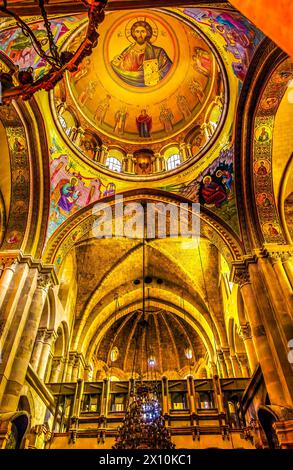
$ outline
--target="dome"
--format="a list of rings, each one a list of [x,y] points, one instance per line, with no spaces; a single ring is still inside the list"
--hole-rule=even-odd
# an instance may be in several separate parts
[[[85,58],[77,71],[67,76],[66,83],[55,89],[55,104],[63,130],[68,137],[73,126],[72,120],[78,121],[82,136],[74,141],[79,150],[87,156],[114,171],[130,173],[147,174],[164,170],[172,170],[188,159],[192,158],[206,146],[216,133],[222,121],[225,98],[224,71],[219,58],[206,38],[196,25],[168,10],[160,11],[147,10],[138,16],[137,12],[110,12],[100,27],[100,39],[90,58]],[[70,35],[65,46],[69,50],[74,50],[84,32],[85,25]],[[144,172],[138,163],[137,168],[128,165],[123,167],[122,161],[130,156],[130,160],[150,162],[148,171]],[[151,168],[151,164],[158,154],[166,160],[173,156],[171,163]],[[108,159],[100,155],[101,145],[107,148]],[[66,95],[66,111],[62,106],[62,93]],[[74,111],[75,117],[70,116],[70,106]]]

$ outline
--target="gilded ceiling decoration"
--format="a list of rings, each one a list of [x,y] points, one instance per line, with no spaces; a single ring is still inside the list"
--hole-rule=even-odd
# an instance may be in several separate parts
[[[239,93],[251,59],[263,36],[249,21],[236,12],[221,9],[191,8],[136,11],[108,12],[101,28],[99,45],[92,56],[84,61],[78,71],[74,72],[49,100],[46,92],[39,92],[36,97],[45,121],[50,152],[51,190],[51,206],[47,235],[47,240],[68,219],[93,202],[138,188],[160,189],[181,195],[194,202],[198,202],[227,223],[236,234],[240,234],[236,204],[234,174],[235,165],[234,148],[234,125]],[[32,49],[25,38],[8,20],[0,34],[0,47],[22,70],[33,64],[36,78],[45,72],[45,65]],[[59,46],[69,49],[83,32],[85,14],[79,14],[71,17],[52,18],[52,31]],[[107,157],[119,158],[121,172],[111,170],[106,163]],[[41,39],[44,32],[37,18],[28,18],[36,33]],[[174,153],[179,155],[179,160],[169,171],[166,162]],[[70,133],[66,121],[69,113],[72,119]],[[80,231],[77,227],[73,235],[76,242]],[[62,107],[64,91],[66,107]],[[143,57],[140,48],[145,49]]]
[[[68,85],[76,107],[84,116],[92,126],[121,145],[125,141],[134,145],[141,144],[149,146],[156,142],[165,142],[196,122],[197,127],[205,123],[206,113],[212,114],[211,120],[216,128],[220,120],[223,104],[223,85],[217,61],[209,46],[194,25],[186,23],[175,16],[166,13],[147,11],[138,12],[127,12],[123,14],[119,12],[108,14],[100,29],[100,42],[92,55],[77,72],[68,77]],[[73,39],[73,48],[83,34],[83,28]]]
[[[256,203],[257,210],[261,226],[263,237],[266,243],[286,243],[281,226],[279,213],[275,203],[275,199],[272,174],[273,134],[276,112],[293,77],[293,63],[292,58],[280,63],[280,65],[272,74],[264,88],[254,118],[253,171],[254,186]]]

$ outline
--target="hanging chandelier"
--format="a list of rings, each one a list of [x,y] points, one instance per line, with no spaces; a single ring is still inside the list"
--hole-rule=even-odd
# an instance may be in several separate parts
[[[170,433],[166,427],[159,400],[158,395],[156,382],[151,384],[146,381],[141,380],[135,383],[133,379],[135,370],[138,349],[141,342],[142,332],[147,339],[149,323],[146,316],[145,287],[145,241],[143,238],[142,280],[142,316],[139,322],[138,334],[136,336],[136,342],[133,365],[132,376],[132,386],[125,415],[122,424],[118,428],[118,434],[113,449],[174,449],[176,445],[172,443]],[[149,354],[147,343],[145,340],[146,349],[145,354],[147,372],[149,367],[155,367],[156,363],[155,356]],[[148,381],[148,373],[146,378]]]
[[[99,37],[98,28],[100,23],[104,20],[105,14],[104,10],[108,0],[81,0],[82,4],[86,7],[88,14],[88,24],[86,34],[80,45],[75,52],[63,51],[59,51],[55,43],[51,28],[51,24],[45,8],[45,0],[38,0],[41,15],[43,19],[46,33],[46,37],[41,40],[39,40],[34,32],[22,18],[8,7],[8,0],[3,0],[3,6],[0,6],[0,11],[9,17],[15,18],[16,26],[20,28],[25,36],[30,39],[32,47],[50,68],[44,75],[36,80],[34,80],[34,72],[32,67],[20,71],[18,66],[14,66],[14,70],[7,72],[0,72],[0,82],[2,95],[0,101],[4,104],[8,104],[14,99],[21,98],[26,101],[33,96],[36,92],[43,89],[47,91],[52,90],[55,86],[63,77],[66,71],[73,72],[77,70],[79,65],[85,57],[91,55],[93,49],[97,46]]]
[[[118,429],[118,436],[112,449],[174,449],[176,445],[171,442],[170,435],[165,425],[165,420],[162,413],[159,401],[155,390],[149,387],[145,383],[137,387],[136,391],[131,394],[128,407],[122,424]]]

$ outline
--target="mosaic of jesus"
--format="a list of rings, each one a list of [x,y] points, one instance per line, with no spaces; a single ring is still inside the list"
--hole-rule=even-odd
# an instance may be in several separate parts
[[[136,21],[132,26],[130,32],[130,38],[132,38],[132,44],[121,52],[121,54],[115,57],[111,62],[112,68],[119,78],[123,80],[126,84],[138,87],[149,87],[154,86],[160,82],[168,73],[172,66],[172,61],[165,50],[161,47],[153,45],[154,33],[152,26],[148,22],[144,21]]]

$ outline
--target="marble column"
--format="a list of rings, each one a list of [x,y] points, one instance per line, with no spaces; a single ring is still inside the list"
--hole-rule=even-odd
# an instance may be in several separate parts
[[[46,298],[51,282],[49,275],[39,274],[37,282],[37,286],[31,302],[25,325],[22,332],[9,377],[5,389],[1,405],[1,409],[5,411],[11,411],[16,410],[21,390],[25,380],[27,369],[36,337],[42,313]]]
[[[45,337],[46,329],[47,328],[39,328],[37,334],[33,351],[30,362],[32,367],[35,371],[37,371],[39,364],[39,362],[43,347],[43,342]]]
[[[51,349],[53,344],[56,340],[57,339],[57,335],[55,331],[51,330],[47,330],[44,337],[43,345],[37,370],[37,372],[39,376],[42,380],[44,380],[47,367],[50,355]]]
[[[274,357],[272,353],[260,312],[251,283],[250,276],[246,267],[242,267],[235,270],[233,282],[239,285],[240,290],[251,327],[252,327],[252,336],[255,349],[261,367],[268,392],[272,403],[281,405],[286,403],[286,399],[277,369]]]

